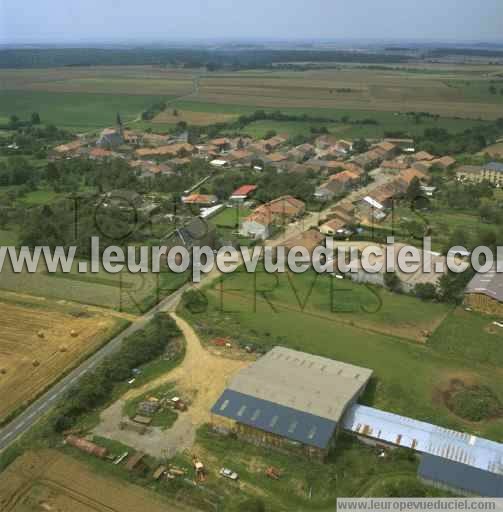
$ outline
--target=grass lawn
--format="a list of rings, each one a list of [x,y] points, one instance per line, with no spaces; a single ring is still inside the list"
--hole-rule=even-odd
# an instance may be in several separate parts
[[[211,218],[210,222],[215,225],[219,234],[222,239],[227,240],[238,239],[241,245],[248,245],[251,239],[238,236],[236,233],[239,230],[240,222],[253,211],[241,205],[235,207],[222,209],[218,214]]]
[[[392,479],[408,478],[416,483],[417,459],[404,451],[398,451],[385,458],[379,458],[379,450],[362,445],[349,436],[340,435],[337,441],[337,448],[325,464],[290,455],[280,454],[239,441],[213,434],[209,429],[203,428],[198,431],[197,446],[201,447],[206,460],[231,469],[239,474],[243,489],[249,489],[252,494],[258,490],[270,510],[290,510],[294,511],[321,510],[334,505],[336,497],[367,496],[378,483],[383,483]],[[266,467],[273,465],[283,472],[280,481],[270,480],[265,474]],[[229,494],[234,488],[232,482],[223,481],[219,485],[223,488],[227,487]],[[424,495],[436,495],[438,491],[422,487]]]
[[[19,199],[19,203],[26,206],[37,206],[49,204],[57,200],[65,195],[65,194],[58,193],[51,190],[37,190],[27,194]]]
[[[488,386],[503,400],[503,375],[499,370],[500,361],[494,358],[490,361],[473,359],[472,352],[491,354],[497,342],[484,336],[483,326],[491,322],[475,314],[465,317],[466,327],[456,330],[457,314],[444,305],[422,302],[414,298],[401,295],[393,295],[381,289],[374,289],[344,281],[336,281],[336,287],[331,294],[328,276],[320,276],[315,283],[309,273],[290,280],[284,275],[232,274],[223,280],[223,294],[219,284],[207,291],[209,303],[208,310],[203,314],[184,313],[192,323],[198,327],[203,337],[229,336],[236,341],[250,342],[267,347],[281,345],[373,369],[375,378],[364,398],[365,402],[379,408],[460,430],[472,431],[499,440],[503,439],[503,421],[499,419],[472,425],[453,415],[439,398],[439,391],[448,379],[461,375],[469,375],[480,384]],[[430,343],[423,344],[413,341],[415,334],[424,330],[435,331]],[[444,328],[451,333],[448,346],[442,346]],[[456,343],[465,348],[454,354],[449,346]]]
[[[248,216],[252,211],[252,210],[243,206],[236,206],[238,207],[225,208],[218,213],[218,214],[211,218],[211,223],[218,227],[231,228],[237,228],[239,225],[241,220]]]
[[[416,342],[423,339],[423,332],[429,330],[440,324],[450,310],[449,306],[420,301],[412,297],[390,293],[386,289],[356,284],[349,280],[340,280],[310,272],[298,275],[290,274],[271,275],[262,271],[254,275],[242,272],[238,272],[228,275],[215,292],[227,312],[227,304],[232,311],[234,299],[248,305],[251,313],[263,306],[270,304],[282,311],[298,311],[314,317],[381,334],[390,335]]]
[[[0,229],[0,246],[16,246],[19,241],[19,234],[16,229],[15,230],[11,225],[8,229]]]
[[[503,367],[503,329],[492,325],[492,321],[501,319],[484,316],[458,308],[449,315],[430,339],[429,343],[431,347],[440,352],[477,363]]]

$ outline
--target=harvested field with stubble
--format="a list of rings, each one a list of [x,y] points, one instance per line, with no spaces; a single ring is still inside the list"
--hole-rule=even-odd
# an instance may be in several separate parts
[[[199,101],[224,105],[229,104],[270,108],[303,108],[361,110],[380,112],[407,112],[411,111],[426,112],[452,117],[494,119],[500,116],[503,108],[503,96],[489,94],[490,77],[499,70],[495,67],[490,73],[481,67],[479,71],[472,69],[464,71],[460,66],[456,71],[439,65],[435,70],[398,68],[362,69],[348,67],[335,70],[322,70],[299,72],[286,71],[222,74],[208,74],[200,79]]]
[[[0,405],[0,422],[5,421],[9,416],[32,400],[85,357],[96,350],[125,324],[125,320],[111,314],[99,312],[73,306],[55,305],[24,301],[20,304],[0,299],[0,308],[2,312],[0,323],[0,391],[2,398]]]
[[[102,268],[96,273],[78,273],[78,261],[74,262],[72,271],[68,273],[49,273],[45,263],[40,261],[36,272],[32,273],[25,271],[18,273],[13,271],[11,266],[4,266],[0,275],[0,290],[6,290],[10,292],[29,294],[35,297],[44,297],[51,300],[64,300],[138,314],[142,313],[154,305],[159,298],[170,294],[185,282],[185,275],[167,272],[155,273],[139,273],[133,274],[126,269],[122,272],[115,274],[110,274]]]
[[[95,67],[91,66],[82,68],[63,68],[0,70],[0,77],[1,89],[10,90],[22,90],[75,93],[149,95],[179,96],[188,93],[192,90],[192,75],[191,71],[165,69],[157,67],[143,66],[105,66]]]
[[[81,512],[125,512],[136,511],[161,512],[187,512],[193,510],[179,504],[174,505],[159,495],[150,492],[136,485],[128,484],[110,476],[98,475],[95,470],[86,464],[54,450],[44,450],[35,452],[28,452],[14,462],[0,477],[0,511],[5,512],[62,511]]]

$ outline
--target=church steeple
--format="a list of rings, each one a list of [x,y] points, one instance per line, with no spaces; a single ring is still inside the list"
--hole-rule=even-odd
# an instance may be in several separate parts
[[[122,137],[123,135],[123,126],[121,117],[119,112],[118,111],[116,118],[117,127],[119,132]]]

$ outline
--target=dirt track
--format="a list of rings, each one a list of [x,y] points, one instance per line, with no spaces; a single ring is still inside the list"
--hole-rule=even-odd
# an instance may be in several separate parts
[[[224,389],[229,378],[239,370],[247,366],[249,361],[230,359],[210,352],[204,348],[195,332],[187,322],[175,314],[171,314],[186,339],[186,354],[183,362],[173,371],[141,387],[130,391],[101,414],[101,423],[93,432],[98,435],[116,440],[155,456],[165,453],[168,457],[184,450],[190,450],[194,443],[196,428],[210,420],[210,409]],[[119,428],[123,407],[126,401],[139,396],[162,385],[171,382],[176,382],[176,387],[182,396],[192,396],[192,403],[187,413],[181,413],[172,428],[164,431],[159,428],[152,428],[150,433],[143,436]]]

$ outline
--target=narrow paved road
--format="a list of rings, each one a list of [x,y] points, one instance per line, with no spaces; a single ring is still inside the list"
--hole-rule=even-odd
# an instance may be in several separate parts
[[[75,384],[88,372],[92,370],[108,356],[119,350],[125,338],[143,328],[158,312],[174,312],[184,292],[190,288],[197,288],[210,283],[222,275],[216,266],[207,274],[204,274],[200,283],[194,283],[190,281],[164,299],[142,316],[137,318],[129,327],[113,338],[97,352],[91,356],[37,399],[13,420],[0,430],[0,453],[26,432],[64,396],[69,387]]]
[[[68,388],[76,383],[88,372],[92,370],[108,356],[119,350],[125,338],[143,328],[148,322],[152,320],[155,314],[162,311],[174,311],[182,295],[193,283],[187,283],[136,320],[132,324],[85,361],[57,383],[35,401],[13,420],[0,430],[0,452],[6,448],[27,431],[63,397]]]

